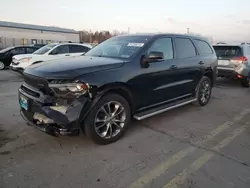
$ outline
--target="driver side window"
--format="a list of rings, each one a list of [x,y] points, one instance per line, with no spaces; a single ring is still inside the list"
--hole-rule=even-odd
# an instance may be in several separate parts
[[[56,54],[54,55],[61,54],[65,54],[69,53],[69,46],[67,45],[62,45],[57,47],[50,53],[52,54]]]
[[[164,55],[164,60],[172,59],[174,58],[173,49],[172,39],[170,38],[161,38],[154,41],[154,42],[150,48],[149,47],[148,53],[153,52],[162,52]]]

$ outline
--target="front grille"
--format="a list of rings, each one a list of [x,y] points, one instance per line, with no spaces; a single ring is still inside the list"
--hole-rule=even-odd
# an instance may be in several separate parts
[[[39,93],[32,90],[28,88],[23,85],[22,84],[21,88],[24,92],[32,96],[39,98],[40,96],[40,94]]]
[[[50,93],[50,89],[48,85],[48,81],[46,79],[39,77],[33,76],[28,74],[24,74],[24,81],[26,84],[31,86],[37,89],[45,94],[49,94]]]

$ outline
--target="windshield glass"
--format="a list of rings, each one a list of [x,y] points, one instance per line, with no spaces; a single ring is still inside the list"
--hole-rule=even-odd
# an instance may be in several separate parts
[[[4,53],[11,49],[13,49],[13,47],[10,47],[0,50],[0,53]]]
[[[40,55],[44,54],[50,50],[58,44],[49,44],[39,49],[32,54],[36,54]]]
[[[120,58],[127,59],[133,56],[138,50],[144,46],[144,44],[148,42],[149,38],[148,36],[117,36],[119,37],[114,37],[105,41],[102,43],[96,46],[84,55],[89,56],[108,57],[116,58]]]
[[[242,56],[242,49],[238,46],[214,46],[214,49],[216,53],[217,57],[227,57]]]

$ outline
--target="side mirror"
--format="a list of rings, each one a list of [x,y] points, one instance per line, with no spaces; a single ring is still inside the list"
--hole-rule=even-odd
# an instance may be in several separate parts
[[[149,63],[153,63],[157,62],[164,61],[164,54],[161,52],[151,51],[153,52],[151,52],[147,55],[146,56],[142,56],[141,61],[141,67],[143,68],[147,68],[149,67]]]
[[[161,52],[153,51],[149,53],[147,57],[148,64],[149,63],[163,61],[164,60],[164,56],[163,52]]]

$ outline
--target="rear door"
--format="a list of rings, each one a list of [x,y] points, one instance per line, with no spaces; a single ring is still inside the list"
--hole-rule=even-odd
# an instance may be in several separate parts
[[[243,60],[243,50],[241,46],[236,46],[218,45],[213,47],[216,53],[218,60],[218,69],[229,70],[233,70],[237,69],[240,65],[239,61]]]
[[[199,55],[197,50],[194,44],[190,38],[180,37],[176,37],[174,38],[176,53],[176,57],[178,61],[176,72],[175,87],[176,92],[179,96],[193,93],[198,83],[202,77],[205,68],[204,63],[205,63],[203,58]]]
[[[91,49],[82,45],[78,45],[72,44],[70,45],[69,46],[69,50],[70,56],[79,56],[84,54]]]

